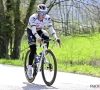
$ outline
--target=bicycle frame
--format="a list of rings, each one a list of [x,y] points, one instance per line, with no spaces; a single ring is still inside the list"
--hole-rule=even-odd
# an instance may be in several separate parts
[[[40,62],[38,67],[37,72],[40,71],[41,64],[44,56],[45,59],[46,57],[45,58],[46,54],[45,52],[47,49],[47,43],[44,43],[44,41],[48,42],[52,40],[52,41],[56,41],[55,40],[49,39],[50,40],[45,41],[47,40],[43,40],[42,44],[36,47],[39,48],[43,47],[42,55],[40,59]]]
[[[40,71],[41,64],[43,59],[43,55],[45,59],[45,54],[46,56],[45,52],[47,49],[47,43],[45,43],[43,42],[42,44],[37,47],[38,48],[43,47],[42,56],[41,56],[39,65],[37,71]]]

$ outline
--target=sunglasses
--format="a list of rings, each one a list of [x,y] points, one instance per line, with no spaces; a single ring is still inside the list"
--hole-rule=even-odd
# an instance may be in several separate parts
[[[46,12],[39,12],[40,15],[46,15]]]

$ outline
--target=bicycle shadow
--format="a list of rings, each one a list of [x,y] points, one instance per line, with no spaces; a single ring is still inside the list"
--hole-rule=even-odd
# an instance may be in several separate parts
[[[27,85],[22,87],[23,89],[24,90],[46,90],[46,89],[50,90],[54,90],[58,89],[58,88],[51,86],[49,86],[38,84],[33,83],[23,82],[23,83]]]

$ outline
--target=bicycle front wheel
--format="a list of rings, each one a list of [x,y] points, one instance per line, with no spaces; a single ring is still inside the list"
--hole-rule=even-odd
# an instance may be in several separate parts
[[[44,81],[47,86],[49,86],[53,84],[56,78],[57,70],[57,65],[56,58],[53,52],[49,49],[47,50],[46,51],[46,55],[47,56],[43,57],[41,68],[42,76]]]

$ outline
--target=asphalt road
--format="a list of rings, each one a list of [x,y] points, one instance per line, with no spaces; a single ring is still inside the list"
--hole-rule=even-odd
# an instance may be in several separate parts
[[[41,73],[42,72],[39,72],[34,82],[32,83],[28,83],[28,82],[25,77],[24,73],[24,69],[23,67],[19,67],[7,65],[4,65],[0,64],[0,90],[100,90],[100,78],[94,77],[83,75],[81,75],[69,73],[58,72],[57,75],[57,76],[56,80],[52,86],[49,86],[51,87],[45,85],[42,78]]]

